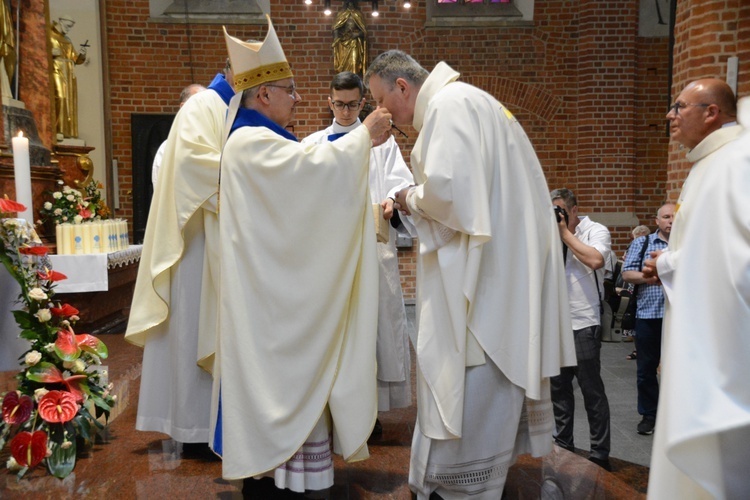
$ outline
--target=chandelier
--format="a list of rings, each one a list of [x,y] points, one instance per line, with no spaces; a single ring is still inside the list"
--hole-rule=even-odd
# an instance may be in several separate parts
[[[372,9],[371,14],[372,17],[379,17],[378,0],[371,0],[371,5]],[[323,11],[326,16],[330,16],[332,14],[331,5],[331,0],[324,0],[324,11]],[[358,0],[344,0],[344,7],[351,5],[353,9],[358,9]],[[403,5],[402,3],[404,9],[411,9],[411,4],[410,0],[403,0]],[[313,5],[313,0],[304,0],[305,5]]]

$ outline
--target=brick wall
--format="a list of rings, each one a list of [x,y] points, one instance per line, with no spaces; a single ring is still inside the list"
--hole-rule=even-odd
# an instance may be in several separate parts
[[[390,48],[404,49],[429,69],[443,59],[462,73],[462,79],[494,94],[519,118],[536,149],[551,188],[566,186],[578,192],[583,212],[631,212],[653,227],[653,215],[667,193],[667,140],[664,115],[668,100],[668,40],[638,38],[638,1],[551,0],[537,3],[533,25],[501,27],[424,28],[425,1],[414,2],[411,11],[404,11],[398,2],[382,2],[379,19],[370,18],[369,3],[360,4],[367,22],[371,58]],[[112,102],[112,156],[120,162],[119,196],[122,209],[118,215],[132,216],[131,188],[130,113],[175,113],[179,91],[192,81],[207,83],[222,66],[226,53],[220,26],[150,23],[147,0],[112,0],[105,2]],[[302,137],[325,126],[331,120],[324,101],[332,75],[331,28],[333,18],[322,15],[322,1],[307,7],[299,0],[273,1],[273,22],[292,67],[303,99],[294,121],[294,133]],[[414,297],[414,251],[399,251],[406,299]],[[227,27],[238,38],[264,38],[266,27],[235,25]],[[616,251],[621,255],[629,241],[629,226],[611,227]],[[403,128],[408,138],[396,137],[406,157],[417,136],[413,128]],[[734,1],[719,2],[723,9]],[[335,10],[341,3],[333,0]]]

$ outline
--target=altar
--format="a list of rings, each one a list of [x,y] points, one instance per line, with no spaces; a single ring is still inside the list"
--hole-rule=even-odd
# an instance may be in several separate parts
[[[76,333],[89,333],[94,335],[117,332],[127,321],[142,249],[142,245],[131,245],[127,249],[105,254],[75,255],[49,255],[54,270],[64,273],[69,278],[57,284],[55,299],[61,302],[68,303],[79,310],[81,319],[75,327]]]
[[[127,249],[106,254],[78,255],[48,255],[53,269],[66,275],[69,278],[56,284],[54,301],[69,304],[79,310],[81,320],[74,326],[76,333],[103,334],[123,331],[127,320],[130,307],[142,249],[142,245],[132,245]],[[11,311],[20,307],[16,300],[20,293],[20,287],[4,269],[0,267],[0,372],[19,369],[19,358],[29,347],[28,341],[18,337],[20,331]]]

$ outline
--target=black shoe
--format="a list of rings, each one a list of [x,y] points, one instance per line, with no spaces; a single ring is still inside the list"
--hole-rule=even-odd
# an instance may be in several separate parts
[[[604,458],[604,459],[591,456],[587,459],[597,465],[601,467],[607,471],[611,471],[611,465],[608,459],[609,458]]]
[[[638,434],[645,435],[649,435],[653,434],[655,426],[655,418],[648,416],[644,416],[640,423],[638,424],[637,429]]]
[[[368,440],[368,442],[371,440],[378,440],[382,437],[383,431],[382,425],[379,420],[377,418],[374,427],[370,436]]]

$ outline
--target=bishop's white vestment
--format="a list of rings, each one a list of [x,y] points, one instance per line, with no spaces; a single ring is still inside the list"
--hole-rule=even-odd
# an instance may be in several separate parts
[[[246,120],[229,135],[222,158],[220,192],[221,275],[219,316],[220,338],[216,361],[213,410],[216,425],[211,445],[223,460],[223,478],[236,479],[264,474],[288,462],[329,410],[334,447],[347,461],[368,458],[367,442],[377,415],[375,350],[377,315],[378,276],[373,217],[366,183],[371,139],[365,126],[336,141],[320,145],[301,144],[290,134],[254,110],[240,109],[236,123]]]
[[[215,347],[217,269],[210,267],[217,262],[216,249],[218,226],[216,211],[219,165],[227,105],[233,91],[222,75],[217,75],[208,90],[194,95],[178,112],[168,137],[158,183],[152,200],[125,340],[144,348],[138,411],[136,426],[137,430],[162,432],[181,442],[208,442],[212,383],[211,375],[198,365],[199,360],[206,361],[205,366],[210,369],[210,356]]]
[[[670,239],[670,251],[679,251],[679,263],[675,269],[664,329],[660,398],[652,454],[648,496],[654,499],[746,498],[750,489],[750,384],[750,239],[750,133],[740,125],[719,129],[707,137],[689,153],[688,159],[696,161],[683,188]],[[750,111],[750,100],[740,101],[740,111]],[[750,122],[750,116],[740,114],[740,122]]]
[[[420,133],[411,155],[413,172],[417,185],[406,198],[419,236],[418,287],[417,379],[418,424],[412,449],[410,485],[423,499],[435,490],[445,499],[475,494],[477,498],[499,498],[507,470],[520,452],[542,456],[551,450],[553,422],[548,379],[558,374],[560,367],[576,364],[560,237],[543,172],[527,136],[512,114],[489,94],[457,80],[459,75],[444,63],[439,63],[418,91],[413,124]]]
[[[410,375],[411,365],[407,327],[407,321],[401,285],[396,244],[397,231],[389,225],[389,243],[377,243],[377,250],[380,274],[379,279],[380,287],[379,300],[377,354],[378,382],[378,411],[411,406],[412,397]],[[371,149],[368,180],[371,202],[379,204],[403,188],[413,184],[413,177],[402,157],[399,147],[392,135],[386,142]],[[303,139],[301,143],[314,143],[319,144],[335,140],[360,126],[361,122],[358,118],[355,123],[346,127],[339,124],[334,120],[332,125]],[[411,222],[404,216],[402,220],[407,230],[412,229]],[[355,164],[351,168],[359,168]]]

